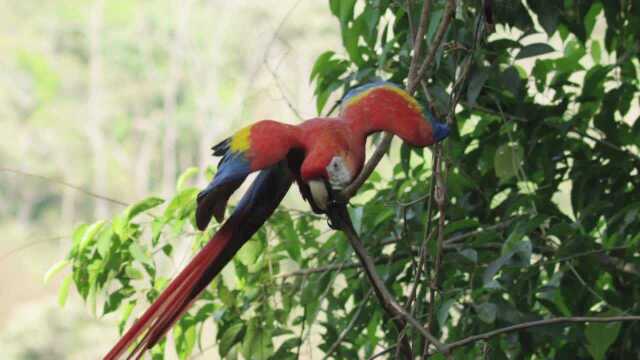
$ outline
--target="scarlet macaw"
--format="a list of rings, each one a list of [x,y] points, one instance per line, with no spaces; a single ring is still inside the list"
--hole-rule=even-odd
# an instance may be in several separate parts
[[[430,116],[414,98],[395,84],[379,81],[358,87],[347,93],[342,102],[340,115],[336,118],[314,118],[297,125],[290,125],[271,120],[262,120],[244,128],[213,147],[213,155],[222,157],[216,174],[211,182],[197,197],[196,223],[198,228],[204,231],[213,216],[222,223],[228,199],[251,172],[261,171],[231,215],[206,245],[169,285],[142,316],[124,335],[104,359],[118,359],[139,336],[143,337],[128,356],[138,358],[159,341],[242,246],[262,225],[274,211],[294,181],[298,184],[301,194],[310,204],[314,212],[326,213],[331,203],[333,194],[347,186],[361,170],[364,164],[366,136],[382,130],[393,133],[412,145],[424,147],[444,139],[449,133],[448,126],[431,120]]]

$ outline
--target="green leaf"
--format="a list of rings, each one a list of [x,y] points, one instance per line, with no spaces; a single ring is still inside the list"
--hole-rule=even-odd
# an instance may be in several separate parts
[[[200,190],[193,188],[187,188],[176,195],[168,204],[166,208],[164,213],[164,217],[171,219],[173,218],[185,216],[195,207],[196,202],[195,202],[197,194]]]
[[[200,170],[196,167],[189,167],[180,175],[177,181],[176,189],[179,192],[186,189],[186,182],[198,174]]]
[[[478,255],[477,251],[471,248],[467,248],[460,251],[459,254],[473,263],[477,263],[478,259]]]
[[[585,331],[585,335],[588,341],[587,348],[589,352],[595,360],[601,360],[605,358],[605,355],[610,346],[614,343],[620,331],[621,326],[621,322],[614,322],[612,323],[590,323],[586,325]]]
[[[299,262],[302,260],[301,244],[295,229],[293,220],[287,212],[281,212],[272,218],[274,221],[274,227],[283,246],[288,254],[294,261]]]
[[[58,292],[58,303],[60,307],[64,307],[65,304],[67,300],[70,287],[72,279],[72,274],[68,274],[63,281],[61,286]]]
[[[504,181],[518,174],[518,170],[524,157],[524,150],[520,144],[502,144],[496,151],[494,158],[494,168],[497,177]]]
[[[163,199],[156,197],[149,197],[135,204],[131,205],[125,210],[124,215],[124,219],[126,225],[135,217],[141,213],[148,210],[161,205],[164,201]]]
[[[596,64],[600,64],[600,63],[602,59],[602,49],[599,41],[595,40],[591,42],[591,55],[593,60]]]
[[[514,66],[510,66],[503,71],[500,78],[503,85],[511,94],[515,96],[519,96],[522,85],[522,80],[519,73],[518,69]]]
[[[106,224],[104,228],[97,241],[96,246],[98,252],[102,258],[106,258],[108,256],[112,246],[114,245],[113,238],[113,232],[110,225]]]
[[[244,323],[236,323],[227,328],[220,339],[219,345],[219,354],[223,359],[228,354],[233,345],[239,342],[242,338],[242,333],[244,329]]]
[[[549,53],[555,51],[555,49],[549,45],[545,43],[535,43],[526,46],[521,49],[516,57],[516,60],[521,59],[537,56]]]
[[[490,263],[485,270],[483,274],[483,283],[485,287],[489,285],[493,280],[494,277],[503,266],[507,264],[513,255],[514,254],[507,254],[502,256]]]
[[[118,323],[118,331],[122,334],[123,330],[124,332],[124,327],[127,323],[127,321],[131,315],[133,311],[133,309],[136,305],[136,301],[132,299],[132,301],[127,302],[122,310],[120,317],[120,321]]]
[[[249,322],[246,333],[243,340],[242,353],[245,359],[249,359],[266,360],[274,353],[271,335],[272,330],[264,326],[259,325],[257,319],[253,318]]]
[[[358,44],[361,33],[359,23],[355,23],[351,26],[347,26],[342,32],[343,43],[349,57],[352,61],[358,65],[363,65],[362,54],[360,48]]]
[[[354,6],[356,2],[356,0],[339,0],[339,11],[338,16],[341,22],[341,23],[345,23],[352,19],[353,18]]]
[[[188,359],[194,348],[196,340],[196,328],[192,321],[181,321],[179,326],[175,327],[174,334],[176,350],[181,360]]]
[[[467,100],[471,105],[475,104],[478,97],[481,91],[489,76],[488,72],[484,69],[480,69],[472,74],[467,90]]]
[[[125,273],[127,276],[129,278],[134,280],[141,279],[143,278],[143,274],[132,266],[127,266],[125,269]]]
[[[601,2],[594,2],[587,13],[584,18],[584,24],[587,38],[590,37],[596,22],[598,16],[601,12],[603,8]]]
[[[43,280],[44,284],[48,284],[48,283],[52,277],[53,277],[68,265],[71,264],[69,260],[65,259],[60,261],[55,264],[48,270],[44,276]]]
[[[495,321],[497,312],[497,305],[493,303],[482,303],[484,304],[474,305],[475,310],[477,313],[480,320],[486,323],[491,324]]]
[[[410,166],[411,153],[411,149],[408,144],[404,143],[401,146],[400,152],[401,164],[403,171],[407,177],[409,176]]]
[[[255,263],[257,259],[260,255],[263,250],[263,246],[259,241],[255,240],[250,240],[244,245],[242,247],[238,252],[235,257],[245,266],[249,266]]]
[[[95,236],[98,232],[101,229],[105,222],[104,220],[100,220],[100,221],[94,223],[87,228],[82,237],[80,241],[79,248],[81,252],[86,246],[87,246],[94,241]]]
[[[331,58],[335,55],[335,51],[326,51],[320,55],[316,60],[313,66],[309,78],[310,83],[317,77],[321,74],[326,72],[330,63]]]
[[[456,301],[456,300],[452,298],[447,300],[439,306],[437,313],[437,317],[438,323],[441,327],[444,327],[449,316],[449,311],[452,306]]]
[[[73,246],[75,248],[79,248],[80,244],[85,233],[89,225],[84,223],[79,225],[74,229],[72,236],[72,240]]]
[[[106,302],[104,303],[102,315],[105,315],[118,309],[120,306],[123,300],[130,297],[134,294],[135,290],[130,287],[123,287],[108,295]]]
[[[135,306],[136,302],[137,301],[133,300],[126,303],[122,311],[121,310],[121,315],[118,326],[120,334],[121,333],[122,333],[126,324],[126,323],[130,316]]]
[[[154,266],[153,261],[153,260],[150,255],[148,255],[146,251],[139,244],[133,241],[129,247],[129,250],[134,259],[139,262],[148,265],[152,267]]]

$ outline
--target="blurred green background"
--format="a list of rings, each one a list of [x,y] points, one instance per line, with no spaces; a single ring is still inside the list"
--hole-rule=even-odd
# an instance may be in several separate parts
[[[66,254],[73,224],[107,217],[123,209],[117,202],[130,203],[152,194],[172,196],[178,174],[190,166],[204,167],[214,163],[208,147],[237,127],[260,118],[272,118],[293,122],[316,115],[313,90],[307,78],[317,55],[330,48],[341,52],[339,29],[323,1],[274,0],[266,1],[187,0],[161,1],[100,0],[88,1],[1,0],[0,7],[0,193],[0,344],[1,359],[97,359],[117,337],[116,319],[92,319],[76,292],[72,290],[68,305],[59,309],[56,299],[60,278],[45,285],[42,279],[47,269]],[[70,184],[117,201],[105,200],[63,184]],[[205,181],[201,173],[198,183]]]

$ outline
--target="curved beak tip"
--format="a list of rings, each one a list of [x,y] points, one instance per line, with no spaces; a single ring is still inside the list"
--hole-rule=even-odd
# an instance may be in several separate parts
[[[435,139],[435,142],[438,142],[446,138],[449,134],[450,133],[450,129],[448,125],[444,123],[436,122],[438,121],[434,121],[432,122],[433,130],[433,135]]]

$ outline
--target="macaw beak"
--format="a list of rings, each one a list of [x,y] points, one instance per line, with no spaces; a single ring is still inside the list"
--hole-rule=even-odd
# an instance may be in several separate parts
[[[440,122],[428,109],[425,113],[426,117],[432,128],[432,135],[434,139],[434,143],[440,142],[444,139],[450,134],[450,130],[449,126],[445,123]]]
[[[437,121],[432,121],[431,123],[433,131],[433,136],[436,142],[439,142],[448,136],[450,132],[450,129],[448,125],[444,123],[441,123]]]

